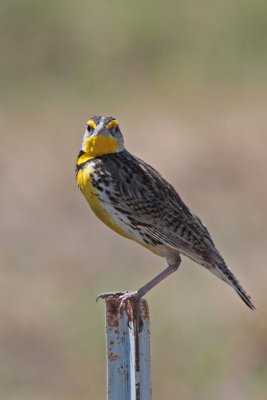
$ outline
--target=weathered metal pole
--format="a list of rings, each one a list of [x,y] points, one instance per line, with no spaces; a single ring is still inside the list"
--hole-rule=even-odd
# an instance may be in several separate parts
[[[150,343],[149,312],[146,300],[141,299],[139,308],[134,302],[127,301],[127,308],[119,311],[120,301],[115,298],[106,298],[106,333],[107,355],[107,370],[108,400],[151,400],[151,383],[150,360]]]

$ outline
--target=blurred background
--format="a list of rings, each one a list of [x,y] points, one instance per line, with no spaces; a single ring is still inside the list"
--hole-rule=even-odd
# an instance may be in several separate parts
[[[76,187],[74,169],[86,122],[94,114],[112,115],[119,119],[128,150],[156,167],[177,189],[189,207],[203,219],[232,270],[236,274],[255,302],[258,310],[254,313],[245,306],[232,289],[197,265],[185,259],[179,271],[148,295],[151,315],[153,400],[168,399],[265,400],[267,395],[267,264],[266,242],[267,210],[266,159],[267,137],[267,2],[262,0],[188,1],[64,1],[2,0],[0,4],[0,103],[1,137],[0,155],[1,197],[0,259],[1,263],[0,296],[0,398],[7,400],[68,400],[105,399],[105,365],[104,304],[94,302],[99,292],[123,289],[135,289],[164,268],[164,260],[114,233],[97,220]]]

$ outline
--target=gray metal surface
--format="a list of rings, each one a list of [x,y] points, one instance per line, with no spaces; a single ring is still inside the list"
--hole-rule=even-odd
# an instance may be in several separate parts
[[[150,359],[150,343],[149,312],[147,303],[143,298],[140,303],[140,308],[138,311],[134,302],[127,301],[127,307],[120,312],[119,307],[120,301],[115,298],[106,298],[106,326],[107,358],[108,400],[151,400],[151,382]]]

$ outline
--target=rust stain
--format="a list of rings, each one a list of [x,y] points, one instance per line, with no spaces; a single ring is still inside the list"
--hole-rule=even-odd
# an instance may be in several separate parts
[[[140,371],[139,348],[139,333],[140,313],[140,306],[141,302],[138,301],[138,302],[133,299],[129,299],[129,309],[125,310],[129,318],[129,322],[132,322],[133,326],[133,330],[135,346],[135,369],[137,372]],[[129,315],[128,313],[127,311],[129,311]],[[130,318],[129,316],[130,313]]]
[[[110,361],[114,361],[119,359],[120,357],[119,358],[118,354],[116,354],[110,351],[109,353],[108,351],[108,358]]]
[[[129,323],[130,322],[133,322],[134,316],[134,310],[135,304],[136,302],[132,299],[127,299],[124,305],[124,310],[128,318]]]
[[[145,299],[142,299],[140,303],[141,313],[142,319],[145,320],[149,320],[149,310],[147,302]]]
[[[106,301],[106,306],[107,310],[106,317],[106,321],[108,326],[113,328],[114,327],[118,327],[119,325],[119,307],[120,303],[117,299],[113,298],[107,298]]]

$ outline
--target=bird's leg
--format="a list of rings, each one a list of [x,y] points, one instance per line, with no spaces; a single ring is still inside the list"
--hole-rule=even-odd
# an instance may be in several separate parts
[[[120,309],[125,308],[125,303],[129,300],[133,300],[137,302],[148,292],[163,280],[169,276],[171,274],[177,270],[181,262],[181,258],[177,257],[175,263],[170,264],[169,263],[167,268],[165,269],[159,274],[143,286],[136,291],[134,292],[123,292],[105,293],[101,294],[97,297],[97,301],[100,298],[109,298],[107,297],[113,298],[111,297],[116,298],[120,300]]]
[[[177,259],[176,263],[172,264],[168,264],[168,267],[165,269],[159,274],[143,286],[135,292],[137,297],[141,298],[148,292],[171,274],[177,270],[181,262],[180,256],[179,259]]]

